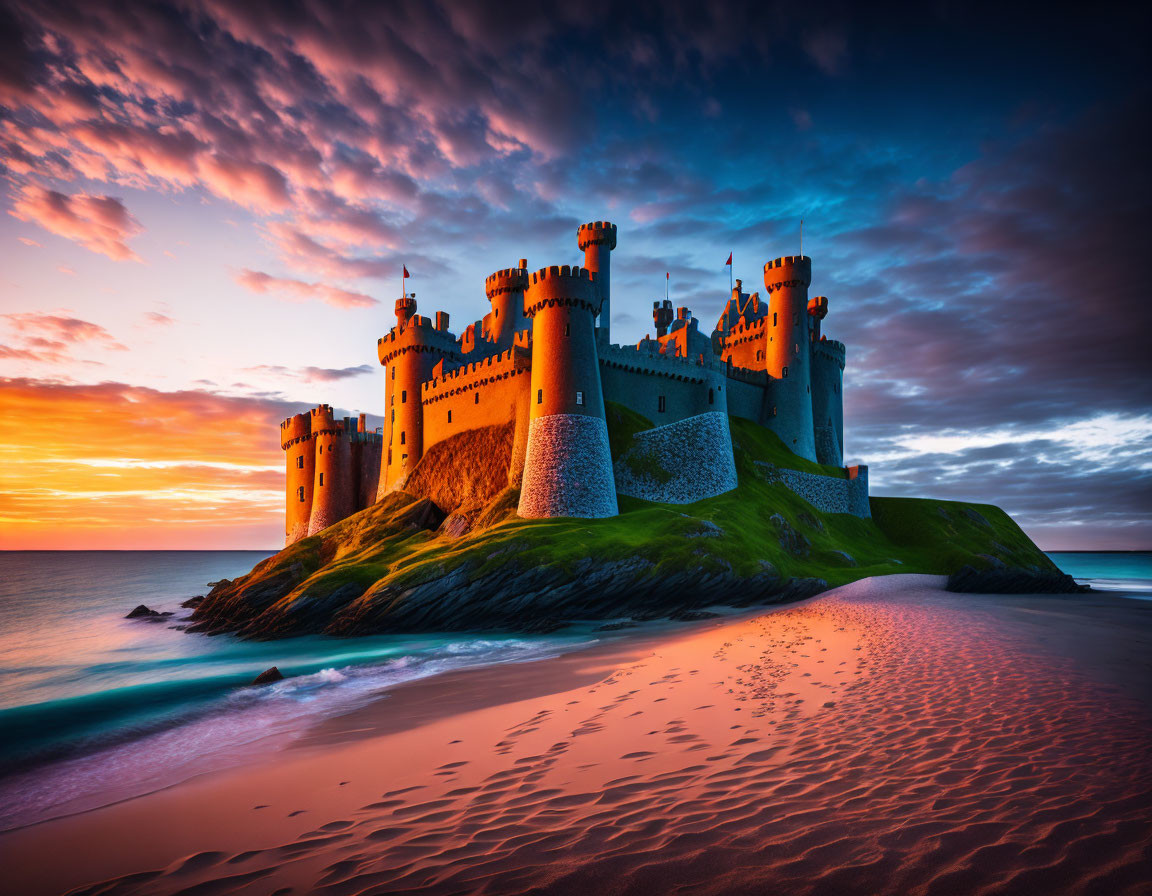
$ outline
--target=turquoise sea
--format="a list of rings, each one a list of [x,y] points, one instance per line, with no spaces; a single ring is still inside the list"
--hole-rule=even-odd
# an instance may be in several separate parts
[[[531,660],[579,648],[597,640],[590,626],[554,635],[525,636],[485,633],[340,639],[315,636],[268,642],[189,634],[177,628],[190,611],[179,608],[182,601],[207,591],[207,582],[241,575],[271,552],[0,552],[0,830],[91,807],[113,792],[125,797],[172,784],[208,769],[233,765],[253,752],[289,743],[309,722],[349,711],[397,683],[469,666]],[[1052,558],[1063,570],[1096,588],[1152,599],[1152,552],[1133,553],[1053,553]],[[157,622],[124,619],[125,614],[139,604],[176,614]],[[256,675],[274,664],[289,678],[266,688],[246,687]]]

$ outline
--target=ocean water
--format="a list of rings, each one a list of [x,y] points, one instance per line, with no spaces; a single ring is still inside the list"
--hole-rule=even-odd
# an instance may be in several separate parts
[[[312,722],[368,702],[398,683],[470,666],[532,660],[578,648],[596,640],[588,631],[545,636],[455,633],[447,636],[383,636],[343,639],[315,636],[260,642],[187,633],[176,628],[191,612],[179,604],[209,590],[206,583],[241,575],[271,552],[0,552],[0,830],[75,811],[169,785],[202,772],[239,763],[253,752],[288,743]],[[158,622],[122,618],[140,603],[176,614]],[[247,687],[255,676],[275,664],[287,680],[260,688]]]
[[[269,552],[0,552],[0,831],[171,785],[205,771],[239,764],[254,753],[287,745],[312,723],[363,705],[398,683],[470,666],[533,660],[588,646],[598,638],[588,627],[554,635],[454,634],[447,636],[382,636],[348,639],[305,637],[263,643],[192,634],[176,629],[191,611],[179,608],[182,601],[207,591],[209,581],[242,575]],[[1152,552],[1135,553],[1054,553],[1049,556],[1067,573],[1098,588],[1152,599]],[[140,603],[176,614],[159,623],[122,618]],[[258,689],[247,686],[256,675],[275,664],[287,680]]]
[[[1137,598],[1152,599],[1152,551],[1132,551],[1128,552],[1047,552],[1049,556],[1061,570],[1080,582],[1102,591],[1122,592]]]

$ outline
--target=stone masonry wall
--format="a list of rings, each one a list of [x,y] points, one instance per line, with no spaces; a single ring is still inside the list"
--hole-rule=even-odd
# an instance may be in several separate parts
[[[584,415],[555,414],[532,419],[530,423],[518,513],[526,518],[567,517],[598,518],[615,516],[618,512],[607,428],[604,418]]]
[[[847,513],[863,518],[870,518],[868,479],[866,466],[857,467],[858,473],[855,479],[843,479],[782,468],[757,460],[756,467],[768,481],[781,483],[822,512],[831,513]]]
[[[708,412],[636,434],[628,451],[613,463],[617,493],[656,502],[686,504],[736,489],[737,478],[727,413]]]

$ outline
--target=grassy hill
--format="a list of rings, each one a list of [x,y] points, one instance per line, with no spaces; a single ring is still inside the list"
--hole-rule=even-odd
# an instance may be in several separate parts
[[[600,520],[570,519],[526,520],[516,516],[517,490],[495,491],[491,469],[473,463],[482,486],[460,485],[487,502],[469,513],[469,530],[457,537],[442,523],[447,511],[432,499],[440,477],[414,474],[410,484],[418,492],[395,492],[373,506],[266,559],[245,577],[218,585],[192,617],[200,631],[237,631],[254,638],[322,631],[340,635],[392,631],[551,627],[569,620],[675,617],[716,605],[742,606],[805,596],[864,577],[901,572],[950,574],[964,567],[1006,567],[1050,574],[1058,570],[1006,513],[994,506],[922,499],[872,498],[872,519],[821,512],[779,483],[767,481],[756,462],[842,477],[843,469],[819,466],[792,454],[773,432],[738,418],[730,419],[739,486],[731,492],[687,505],[666,505],[620,496],[618,517]],[[424,460],[442,465],[445,452],[470,457],[509,456],[499,449],[512,429],[495,427],[455,436],[460,443]],[[651,422],[615,404],[607,409],[612,456],[620,457]]]

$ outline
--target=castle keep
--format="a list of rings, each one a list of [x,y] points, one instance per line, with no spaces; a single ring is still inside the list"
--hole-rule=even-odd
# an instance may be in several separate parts
[[[652,310],[655,332],[635,345],[614,345],[610,339],[611,255],[617,244],[617,226],[593,221],[576,231],[584,265],[549,266],[530,272],[525,259],[486,278],[489,312],[454,335],[446,312],[421,317],[413,294],[396,300],[396,325],[378,341],[378,358],[384,369],[385,423],[382,432],[366,432],[365,417],[336,419],[326,404],[281,423],[281,444],[286,454],[286,545],[331,525],[404,486],[423,457],[438,444],[469,430],[507,426],[513,434],[507,484],[520,490],[518,513],[524,517],[605,517],[617,514],[617,491],[658,501],[690,502],[729,490],[737,485],[727,416],[746,418],[774,431],[796,455],[826,465],[843,466],[842,384],[846,347],[821,333],[829,302],[824,296],[809,297],[813,266],[808,256],[784,256],[764,264],[764,295],[746,293],[738,279],[714,329],[706,336],[688,308],[657,300]],[[604,402],[626,406],[655,424],[637,440],[674,455],[677,477],[655,493],[636,484],[611,457]],[[867,467],[849,469],[850,511],[867,515]]]

